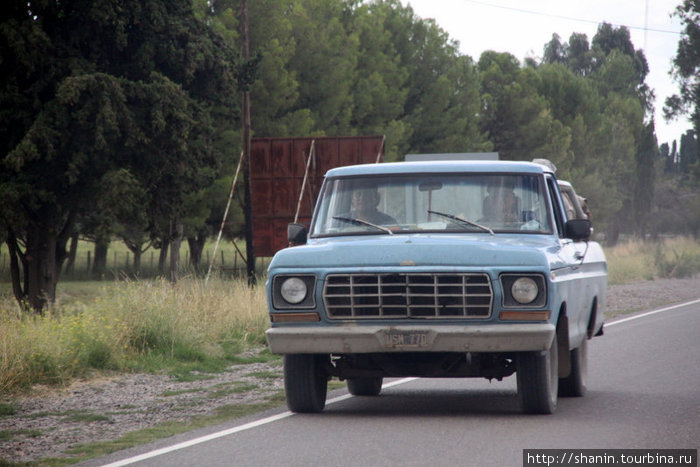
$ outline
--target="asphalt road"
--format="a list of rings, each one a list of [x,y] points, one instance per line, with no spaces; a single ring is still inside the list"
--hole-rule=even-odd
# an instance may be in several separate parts
[[[380,397],[350,397],[338,390],[329,395],[330,403],[321,415],[291,415],[282,408],[224,426],[213,427],[91,461],[85,465],[132,464],[143,466],[295,466],[328,465],[338,466],[427,465],[522,466],[522,450],[534,448],[605,449],[623,448],[627,449],[698,448],[700,441],[700,301],[691,304],[632,319],[623,319],[606,326],[605,335],[589,342],[589,392],[584,398],[561,398],[555,415],[524,415],[519,412],[514,375],[501,382],[476,379],[425,379],[393,380],[393,386],[384,388]]]

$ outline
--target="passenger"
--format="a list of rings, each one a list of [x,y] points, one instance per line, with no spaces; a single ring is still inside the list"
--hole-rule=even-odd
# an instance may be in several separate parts
[[[586,216],[587,219],[592,221],[592,217],[590,209],[588,203],[587,198],[582,197],[577,195],[579,201],[581,205],[583,211]]]
[[[351,206],[351,211],[349,217],[354,218],[379,225],[389,225],[396,224],[396,220],[392,217],[376,209],[380,200],[380,196],[376,188],[362,188],[356,190],[352,193]]]
[[[488,194],[483,201],[483,219],[488,221],[508,223],[522,222],[521,201],[514,192],[514,180],[510,177],[498,177],[489,183],[487,189]]]

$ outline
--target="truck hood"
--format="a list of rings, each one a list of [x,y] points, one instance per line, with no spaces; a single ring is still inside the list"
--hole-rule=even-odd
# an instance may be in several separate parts
[[[270,270],[282,268],[349,268],[410,266],[425,267],[438,266],[443,267],[526,266],[530,268],[547,267],[556,256],[559,249],[559,243],[555,238],[544,235],[500,234],[493,236],[486,234],[463,235],[429,234],[412,235],[337,237],[310,240],[307,245],[287,248],[278,252],[270,264]]]

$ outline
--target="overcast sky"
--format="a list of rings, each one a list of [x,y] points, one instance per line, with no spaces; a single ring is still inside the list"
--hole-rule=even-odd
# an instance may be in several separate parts
[[[677,139],[692,126],[686,118],[667,123],[663,118],[662,109],[666,97],[678,92],[678,87],[669,75],[672,60],[676,52],[681,26],[678,18],[669,16],[682,0],[400,0],[412,7],[416,15],[422,18],[431,18],[455,40],[459,41],[461,52],[477,61],[483,51],[488,50],[511,53],[522,62],[525,57],[542,57],[544,45],[551,40],[553,33],[557,33],[563,42],[567,42],[573,32],[586,34],[590,43],[601,22],[628,26],[635,49],[643,49],[651,71],[645,80],[655,93],[655,119],[657,136],[659,144]]]

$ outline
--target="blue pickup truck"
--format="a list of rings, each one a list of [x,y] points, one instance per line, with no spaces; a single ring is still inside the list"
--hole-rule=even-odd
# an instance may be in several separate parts
[[[588,340],[603,333],[607,271],[605,256],[599,244],[589,240],[592,225],[588,219],[569,219],[554,172],[538,163],[497,161],[438,161],[357,165],[328,170],[308,229],[296,223],[288,226],[289,247],[278,252],[269,265],[267,291],[271,328],[265,333],[272,353],[284,355],[284,380],[288,409],[297,412],[321,412],[325,405],[328,379],[335,377],[346,381],[350,394],[379,396],[384,377],[481,377],[500,380],[516,373],[518,393],[524,413],[551,413],[556,409],[558,396],[583,396],[586,392]]]

